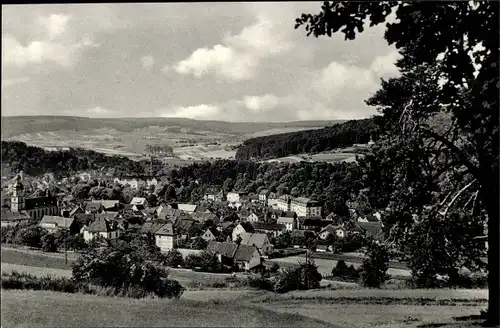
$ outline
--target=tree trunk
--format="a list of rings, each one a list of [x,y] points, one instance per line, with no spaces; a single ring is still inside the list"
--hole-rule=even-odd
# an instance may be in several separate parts
[[[499,199],[498,186],[493,186],[493,188],[484,188],[484,195],[483,200],[488,216],[488,243],[489,247],[488,252],[488,287],[489,291],[488,314],[488,326],[496,326],[500,325],[500,257],[499,253],[500,247],[499,236],[500,238],[499,209]]]

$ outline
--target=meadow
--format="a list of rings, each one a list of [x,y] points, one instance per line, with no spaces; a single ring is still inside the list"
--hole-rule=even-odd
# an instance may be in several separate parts
[[[196,326],[203,327],[226,326],[299,326],[330,327],[423,327],[427,324],[439,322],[454,327],[454,317],[479,314],[480,310],[486,307],[487,290],[472,290],[446,289],[432,290],[404,289],[392,290],[370,289],[338,284],[317,290],[295,291],[285,294],[275,294],[271,292],[241,288],[235,290],[206,288],[215,282],[225,282],[230,275],[203,273],[182,269],[172,269],[170,277],[177,280],[187,288],[180,300],[143,299],[139,300],[79,294],[67,294],[44,291],[2,290],[2,324],[9,327],[27,327],[36,322],[38,327],[79,326],[107,327],[112,326]],[[68,277],[72,274],[64,260],[64,254],[51,254],[1,247],[2,273],[9,273],[14,270],[41,276],[51,275]],[[74,262],[75,254],[70,254],[68,263]],[[58,314],[54,315],[53,308],[58,308]]]

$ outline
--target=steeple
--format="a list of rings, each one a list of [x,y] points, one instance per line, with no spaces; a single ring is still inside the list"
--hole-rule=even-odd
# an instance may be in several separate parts
[[[20,171],[18,175],[15,178],[15,182],[13,186],[13,193],[11,199],[11,211],[13,212],[17,212],[21,211],[25,209],[24,188],[24,186],[22,182],[23,178],[23,171]]]

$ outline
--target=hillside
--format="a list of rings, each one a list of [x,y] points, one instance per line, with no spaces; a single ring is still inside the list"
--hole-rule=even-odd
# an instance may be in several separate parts
[[[277,158],[306,153],[316,153],[353,146],[355,144],[361,144],[368,143],[371,137],[376,136],[377,127],[374,117],[369,119],[353,120],[319,129],[312,129],[253,138],[244,141],[237,151],[235,157],[238,159],[251,159],[249,158],[264,159]]]
[[[237,135],[254,133],[274,129],[291,128],[320,127],[336,123],[339,121],[308,121],[286,122],[271,123],[261,122],[236,122],[214,121],[206,121],[181,118],[126,118],[104,119],[64,116],[8,116],[1,119],[2,139],[20,135],[46,132],[73,131],[88,131],[100,129],[110,129],[122,132],[131,132],[137,129],[152,127],[169,128],[173,133],[175,130],[186,129],[191,130],[186,132],[198,132],[208,131],[212,132]]]
[[[175,156],[180,159],[208,160],[212,158],[232,158],[235,154],[234,147],[250,137],[268,135],[283,132],[291,132],[306,129],[315,129],[337,123],[337,121],[307,121],[276,123],[231,122],[215,121],[202,121],[180,118],[136,118],[96,119],[77,117],[53,116],[17,116],[15,117],[2,117],[2,140],[13,141],[21,141],[33,146],[37,146],[47,149],[55,147],[67,147],[91,149],[105,154],[126,156],[130,158],[139,159],[150,154],[149,150],[153,148],[167,148],[172,149]]]

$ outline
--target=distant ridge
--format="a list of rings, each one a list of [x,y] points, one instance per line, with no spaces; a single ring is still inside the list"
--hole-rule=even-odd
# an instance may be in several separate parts
[[[312,127],[322,127],[344,122],[344,120],[317,120],[282,122],[233,122],[210,120],[199,120],[184,118],[151,117],[143,118],[93,118],[74,116],[2,116],[1,123],[1,133],[2,139],[29,133],[51,132],[72,130],[81,131],[92,130],[105,128],[114,129],[123,132],[130,132],[136,129],[141,129],[153,126],[167,127],[168,126],[174,126],[202,131],[210,131],[238,135],[258,132],[277,128],[298,127],[303,128]]]

